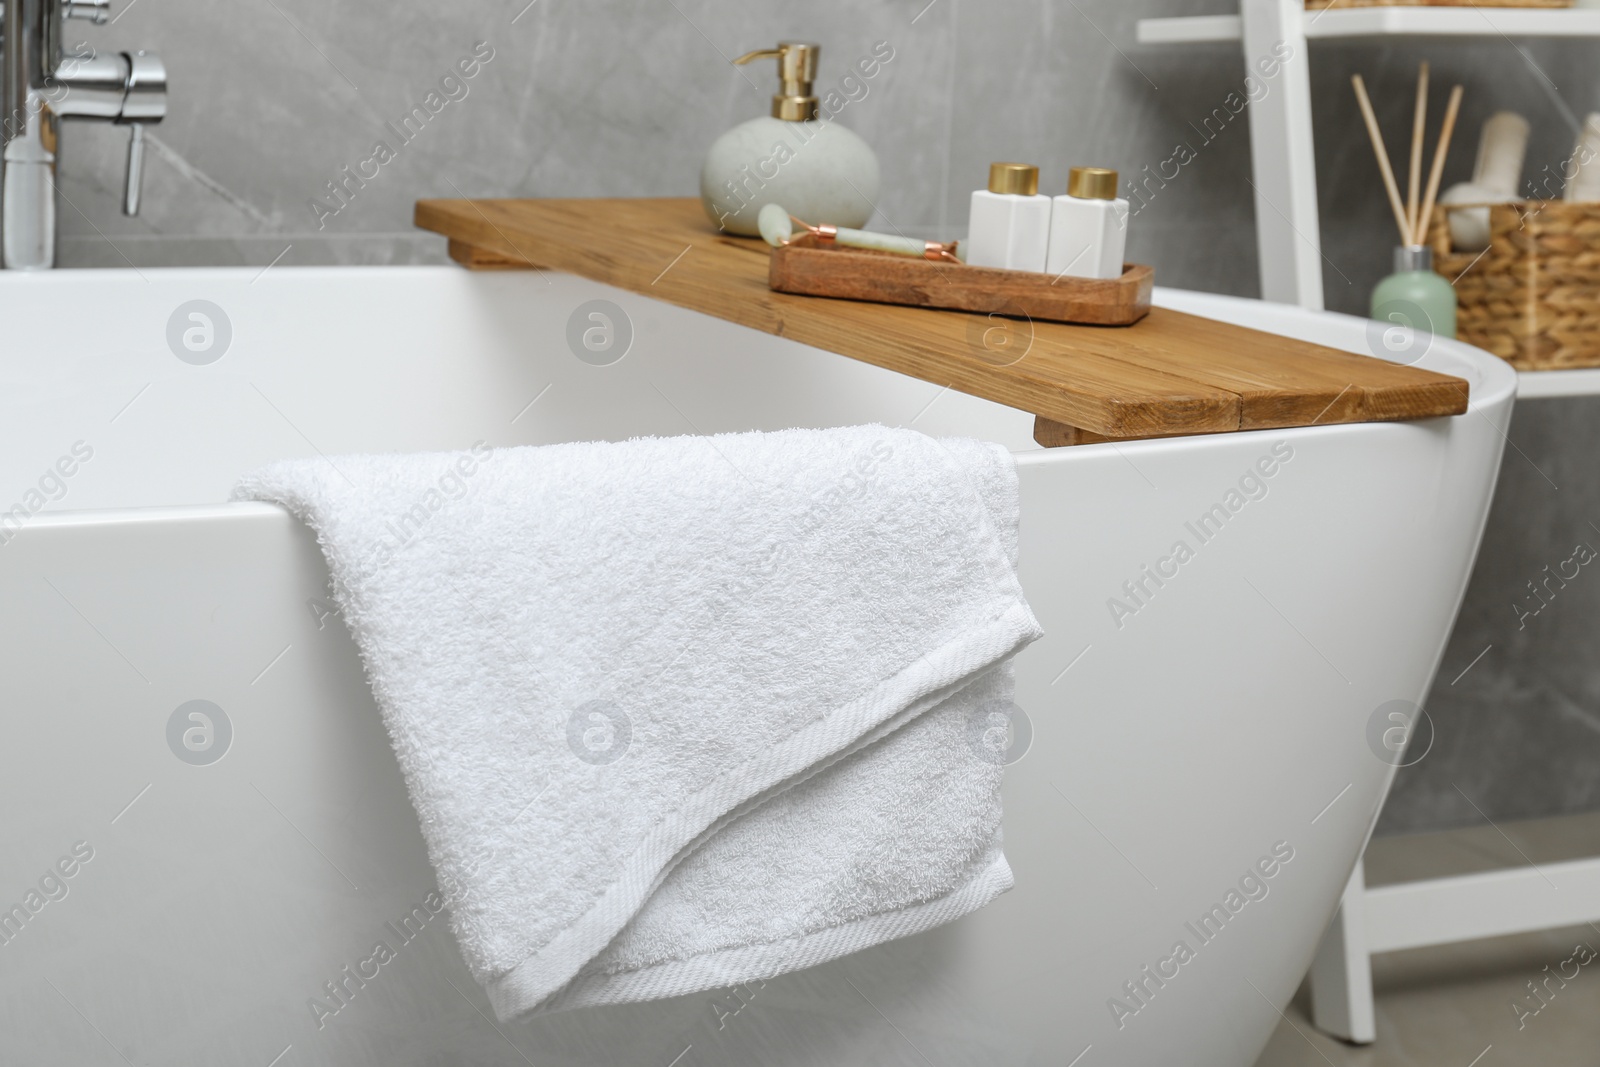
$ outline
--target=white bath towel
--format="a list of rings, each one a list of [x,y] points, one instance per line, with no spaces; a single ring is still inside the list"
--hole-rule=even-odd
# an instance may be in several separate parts
[[[1002,447],[876,427],[496,449],[451,454],[340,457],[275,464],[244,479],[234,496],[281,502],[315,529],[405,776],[462,952],[500,1016],[670,996],[775,975],[947,922],[985,904],[1012,883],[1000,846],[1000,764],[992,744],[1012,694],[1009,656],[1040,634],[1015,575],[1017,487],[1013,460]]]

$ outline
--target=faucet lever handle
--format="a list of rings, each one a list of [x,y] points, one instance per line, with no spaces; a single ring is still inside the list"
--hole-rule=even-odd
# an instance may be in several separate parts
[[[65,0],[62,6],[62,15],[64,19],[80,19],[90,21],[97,25],[105,25],[109,20],[110,0]]]
[[[158,55],[144,51],[123,54],[126,64],[125,93],[117,122],[131,127],[123,202],[123,213],[130,217],[139,214],[145,154],[145,125],[162,121],[167,112],[167,79],[165,67]]]
[[[139,122],[129,123],[130,131],[123,203],[123,213],[127,216],[131,217],[139,215],[144,164],[144,124]]]

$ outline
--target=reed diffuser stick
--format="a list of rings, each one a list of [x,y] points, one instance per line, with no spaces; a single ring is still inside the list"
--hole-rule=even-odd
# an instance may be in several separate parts
[[[1431,218],[1458,115],[1464,87],[1457,85],[1453,89],[1449,99],[1418,223],[1418,243],[1422,243],[1429,222]]]
[[[1362,77],[1357,73],[1352,79],[1359,103],[1374,149],[1389,199],[1403,243],[1410,244],[1408,221],[1387,151]]]
[[[1426,122],[1427,100],[1429,80],[1429,65],[1425,61],[1420,65],[1416,99],[1408,181],[1407,210],[1409,239],[1407,243],[1412,245],[1421,244],[1423,239],[1422,235],[1418,201],[1420,189]]]

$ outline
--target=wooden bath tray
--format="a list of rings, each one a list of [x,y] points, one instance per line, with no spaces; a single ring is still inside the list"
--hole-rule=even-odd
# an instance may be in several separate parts
[[[1126,265],[1123,276],[1112,280],[1079,279],[1032,272],[978,267],[847,248],[822,248],[811,234],[805,233],[770,253],[769,288],[783,292],[974,312],[1065,323],[1127,326],[1149,314],[1154,274],[1148,266]]]
[[[416,206],[416,225],[448,236],[451,256],[469,268],[502,269],[522,265],[565,271],[1034,413],[1036,440],[1047,445],[1462,414],[1467,408],[1466,381],[1161,308],[1128,327],[1081,326],[773,292],[768,286],[769,249],[760,239],[732,237],[714,229],[695,198],[600,200],[424,200]]]

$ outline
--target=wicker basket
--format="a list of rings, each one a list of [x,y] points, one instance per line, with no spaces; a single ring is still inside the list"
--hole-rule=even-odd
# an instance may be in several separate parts
[[[1476,7],[1553,9],[1572,7],[1574,0],[1481,0],[1392,0],[1306,0],[1306,8],[1313,10],[1336,8],[1407,7]]]
[[[1490,206],[1491,246],[1483,253],[1452,251],[1446,213],[1466,206],[1439,207],[1431,221],[1430,236],[1437,271],[1452,282],[1458,294],[1458,338],[1504,358],[1519,370],[1549,370],[1600,366],[1600,203],[1570,203],[1563,201],[1530,201]]]

